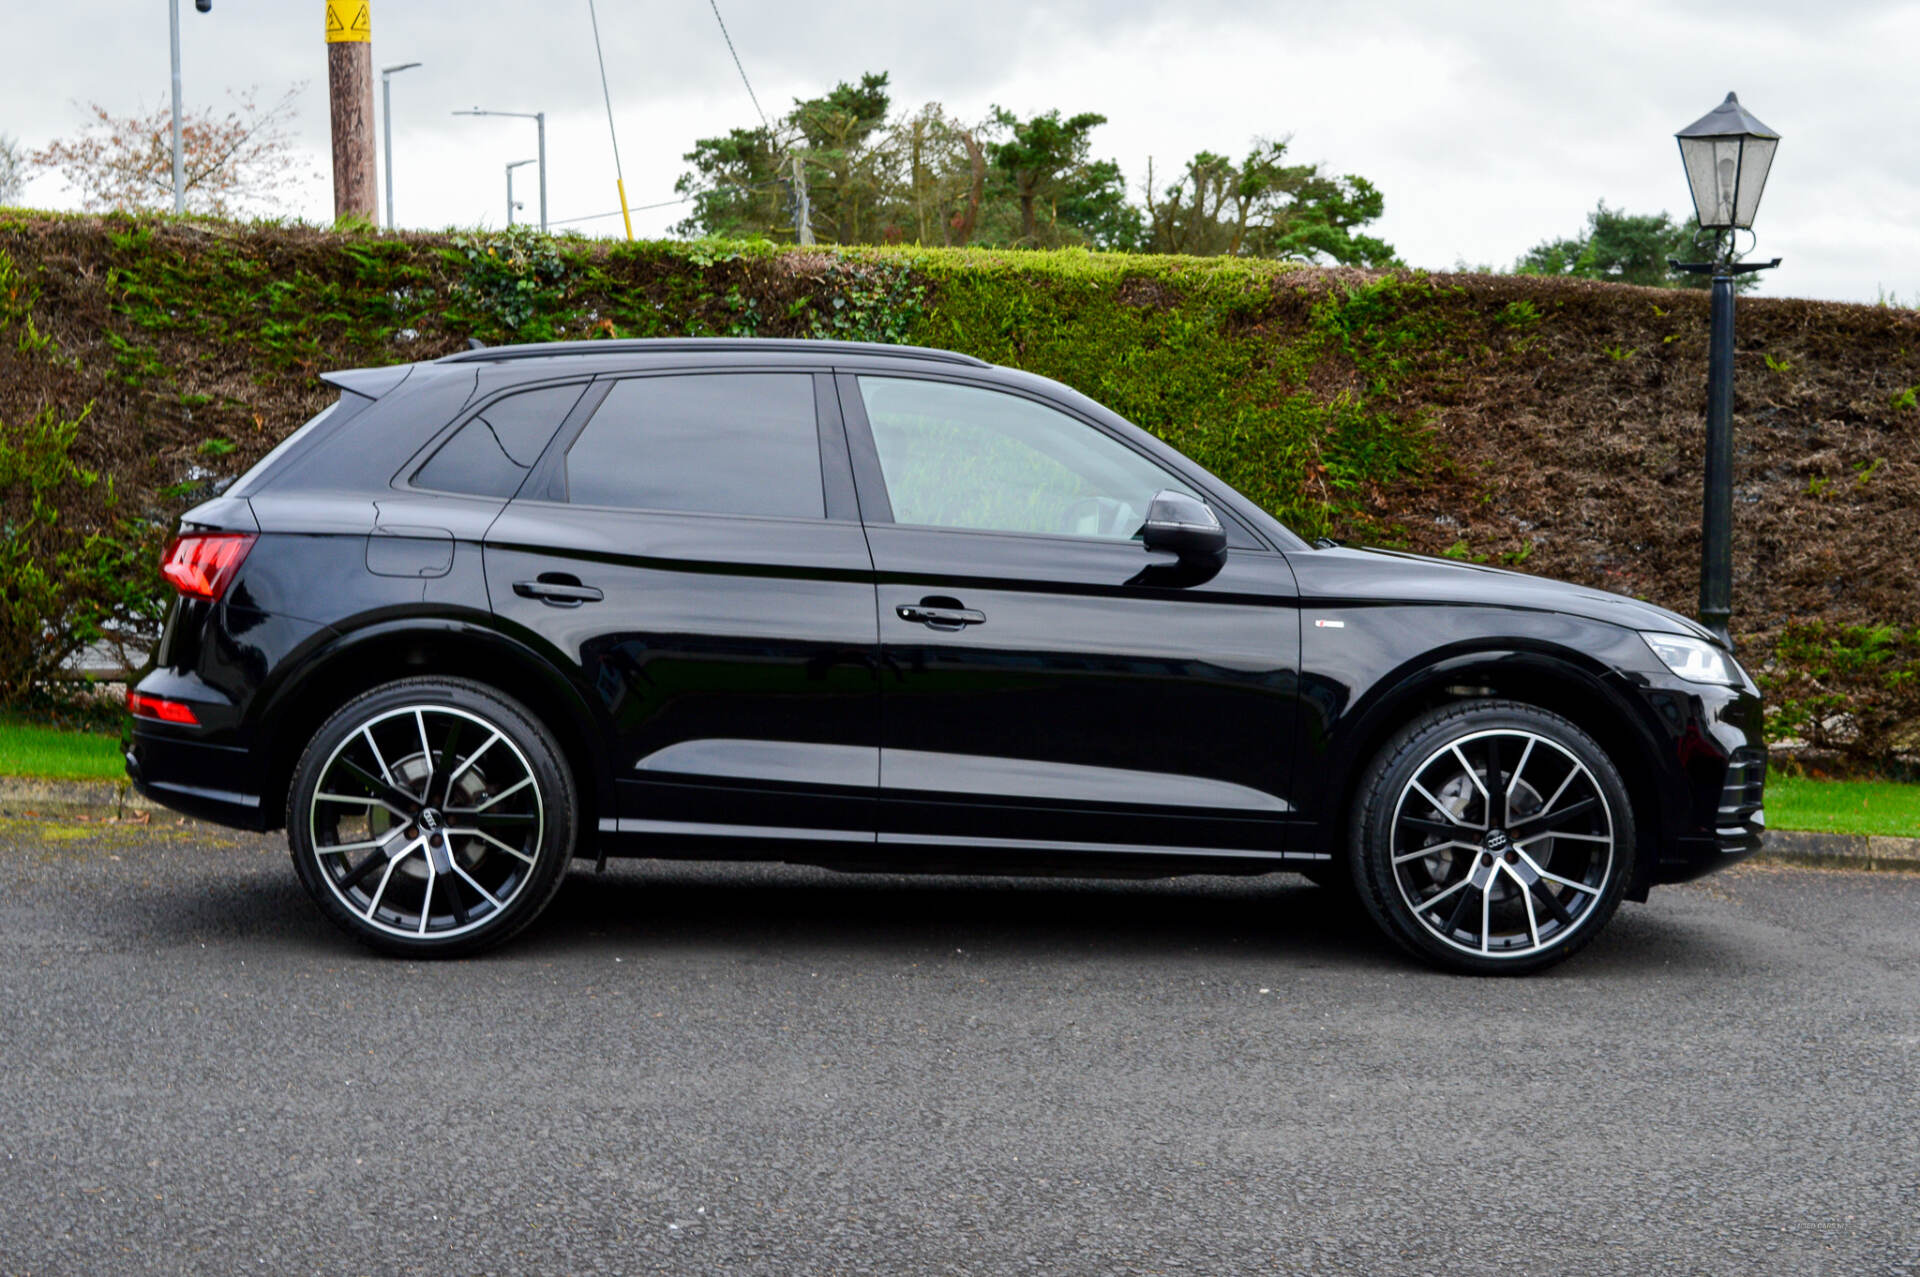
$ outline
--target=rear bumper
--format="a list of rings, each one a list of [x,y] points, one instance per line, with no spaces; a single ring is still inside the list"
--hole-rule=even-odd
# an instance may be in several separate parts
[[[259,831],[278,824],[263,809],[253,758],[249,750],[200,742],[148,726],[137,719],[132,734],[132,744],[125,754],[127,773],[136,790],[149,799],[187,815],[236,828]]]

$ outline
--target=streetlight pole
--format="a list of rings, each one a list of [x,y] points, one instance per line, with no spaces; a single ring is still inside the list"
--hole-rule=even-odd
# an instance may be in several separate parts
[[[170,10],[171,97],[172,103],[171,138],[171,157],[173,201],[173,212],[177,217],[185,212],[185,181],[180,29],[179,24],[179,0],[169,0]],[[196,0],[196,10],[203,13],[210,12],[212,0]]]
[[[388,230],[394,229],[393,179],[390,81],[391,75],[423,65],[417,61],[382,68],[381,72],[386,221]]]
[[[1750,229],[1780,137],[1742,107],[1731,92],[1719,108],[1676,134],[1702,232],[1713,235],[1712,261],[1688,263],[1669,258],[1670,269],[1711,277],[1708,385],[1703,496],[1699,615],[1702,623],[1731,648],[1732,514],[1735,281],[1739,276],[1779,266],[1779,257],[1765,262],[1742,262],[1736,244],[1737,231]]]
[[[457,115],[480,116],[499,116],[517,118],[533,119],[537,124],[540,197],[540,228],[544,233],[548,228],[547,193],[547,174],[545,132],[545,112],[530,113],[492,110],[475,107],[467,110],[452,112]]]
[[[533,159],[520,160],[522,161],[508,162],[505,166],[507,201],[507,226],[511,227],[514,223],[514,211],[518,206],[514,198],[513,183],[513,171],[519,167],[539,162]]]

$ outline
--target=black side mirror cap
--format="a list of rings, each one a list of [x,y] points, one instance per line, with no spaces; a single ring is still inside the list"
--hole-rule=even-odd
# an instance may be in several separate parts
[[[1153,498],[1140,534],[1146,550],[1174,553],[1183,561],[1224,561],[1227,548],[1227,536],[1218,518],[1204,502],[1190,495],[1170,489],[1158,492]]]
[[[1148,564],[1128,584],[1178,589],[1205,583],[1221,572],[1227,557],[1227,536],[1218,519],[1204,502],[1179,491],[1163,490],[1154,496],[1139,535],[1146,549],[1178,555],[1176,562]]]

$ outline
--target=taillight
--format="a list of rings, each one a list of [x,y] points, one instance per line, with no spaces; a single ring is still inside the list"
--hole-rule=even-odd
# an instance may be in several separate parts
[[[222,596],[240,567],[255,539],[252,534],[240,533],[184,534],[175,538],[161,560],[161,575],[183,595],[215,602]]]
[[[127,708],[134,716],[155,719],[165,722],[187,725],[197,725],[197,717],[191,707],[185,703],[140,693],[129,688],[127,692]]]

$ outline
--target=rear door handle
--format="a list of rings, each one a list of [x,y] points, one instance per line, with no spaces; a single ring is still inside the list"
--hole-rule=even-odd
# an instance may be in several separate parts
[[[928,625],[931,629],[958,630],[970,625],[984,624],[987,618],[984,612],[957,607],[929,606],[924,605],[901,605],[896,608],[896,613],[903,621]]]
[[[554,606],[577,607],[580,603],[601,601],[605,596],[600,589],[582,584],[574,577],[542,576],[538,580],[514,582],[513,591],[521,597],[536,598]]]

